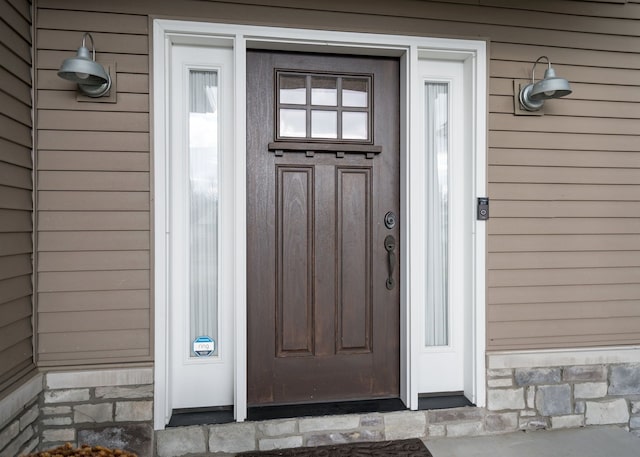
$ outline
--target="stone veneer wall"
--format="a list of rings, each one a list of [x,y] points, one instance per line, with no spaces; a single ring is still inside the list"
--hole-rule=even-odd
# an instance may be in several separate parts
[[[93,371],[55,372],[45,374],[44,391],[40,399],[40,425],[41,435],[40,450],[47,449],[69,442],[75,446],[86,444],[126,449],[135,452],[141,457],[153,457],[153,370],[149,368],[135,368]]]
[[[582,365],[544,368],[491,369],[487,371],[487,410],[510,414],[511,426],[524,430],[532,430],[544,428],[564,428],[614,424],[623,426],[640,437],[640,364]]]
[[[39,414],[39,400],[42,391],[43,379],[41,374],[37,374],[29,379],[21,386],[0,401],[0,457],[12,457],[33,452],[39,446],[39,428],[38,424]]]
[[[129,449],[144,457],[175,457],[190,454],[223,456],[249,450],[320,445],[358,441],[372,441],[418,437],[426,439],[494,434],[523,430],[552,429],[616,424],[640,436],[640,363],[576,365],[553,367],[487,369],[487,408],[468,407],[441,410],[362,414],[170,428],[154,434],[152,425],[153,409],[153,373],[151,368],[49,373],[32,378],[14,393],[0,402],[0,457],[10,457],[70,442],[75,445],[86,443]]]
[[[287,419],[267,421],[171,428],[156,432],[156,456],[161,457],[176,457],[192,454],[218,456],[231,456],[238,452],[362,441],[376,441],[419,437],[427,440],[448,437],[474,436],[512,432],[522,430],[554,429],[616,424],[640,436],[640,364],[605,364],[539,368],[491,369],[487,371],[487,408],[470,407],[425,411],[410,411]]]

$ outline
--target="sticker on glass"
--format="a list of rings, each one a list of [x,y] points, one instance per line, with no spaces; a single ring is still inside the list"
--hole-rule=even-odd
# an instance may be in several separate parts
[[[215,341],[211,338],[207,336],[200,336],[194,340],[193,345],[193,351],[197,357],[207,357],[212,355],[215,351]]]

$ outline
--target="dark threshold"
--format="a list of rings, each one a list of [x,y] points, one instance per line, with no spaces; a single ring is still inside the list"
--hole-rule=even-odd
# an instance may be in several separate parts
[[[428,394],[420,394],[418,401],[418,410],[426,410],[443,409],[470,406],[476,406],[464,396],[462,392],[446,392],[448,393]]]
[[[397,398],[392,399],[384,399],[353,401],[310,404],[302,404],[271,406],[248,407],[248,420],[254,421],[311,416],[353,414],[373,412],[386,412],[406,410],[407,409],[403,402]]]
[[[234,415],[233,406],[226,406],[222,407],[196,408],[174,409],[167,427],[173,427],[194,425],[217,424],[221,424],[234,422]]]
[[[312,416],[334,415],[400,411],[408,409],[398,397],[393,399],[381,399],[326,403],[249,407],[247,420],[255,421]],[[174,409],[167,427],[213,424],[221,424],[234,422],[234,413],[232,405],[223,407]],[[442,394],[420,394],[418,410],[427,410],[474,406],[461,392],[450,392]]]

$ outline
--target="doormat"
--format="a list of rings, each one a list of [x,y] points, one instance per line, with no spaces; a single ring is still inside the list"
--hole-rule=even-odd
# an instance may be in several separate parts
[[[433,457],[422,441],[419,439],[407,439],[405,440],[400,440],[377,442],[364,442],[312,447],[308,447],[284,449],[265,451],[254,451],[237,454],[237,457],[354,457]]]

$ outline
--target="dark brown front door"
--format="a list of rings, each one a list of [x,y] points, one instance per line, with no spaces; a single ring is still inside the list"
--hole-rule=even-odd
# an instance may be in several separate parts
[[[248,278],[248,406],[399,397],[399,389],[399,186],[399,64],[396,59],[354,56],[335,56],[250,50],[247,54]]]

